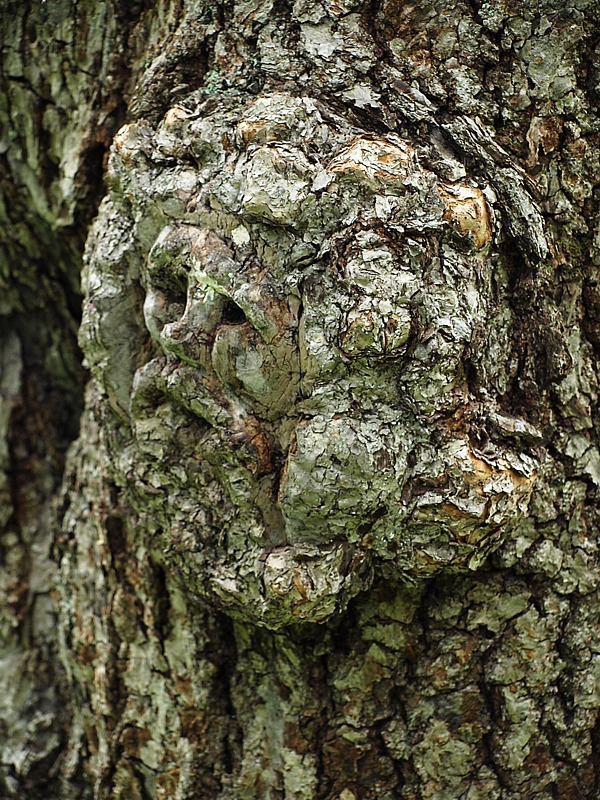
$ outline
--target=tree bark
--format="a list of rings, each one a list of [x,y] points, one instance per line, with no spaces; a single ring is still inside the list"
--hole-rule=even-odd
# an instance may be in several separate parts
[[[598,3],[594,0],[378,2],[245,0],[118,3],[62,0],[24,5],[4,1],[0,8],[0,282],[0,796],[10,798],[297,800],[591,798],[600,795],[600,709],[598,369],[600,302]]]

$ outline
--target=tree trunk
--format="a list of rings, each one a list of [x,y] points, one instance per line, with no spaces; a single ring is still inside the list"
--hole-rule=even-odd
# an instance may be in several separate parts
[[[600,795],[600,709],[598,359],[600,347],[599,231],[598,4],[595,0],[378,2],[254,0],[119,3],[99,0],[4,3],[0,9],[0,223],[0,558],[0,796],[10,798],[293,800],[592,798]]]

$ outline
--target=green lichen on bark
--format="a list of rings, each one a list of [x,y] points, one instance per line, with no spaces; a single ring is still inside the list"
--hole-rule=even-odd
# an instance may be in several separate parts
[[[132,4],[125,13],[109,2],[53,2],[21,7],[0,20],[6,46],[1,120],[3,236],[0,365],[0,467],[5,474],[0,603],[4,695],[0,705],[0,795],[71,798],[326,798],[330,800],[593,797],[598,793],[598,531],[597,360],[599,350],[598,234],[597,1],[518,2],[276,2]],[[73,299],[82,239],[99,193],[102,154],[127,111],[129,124],[116,138],[107,179],[109,194],[88,242],[83,343],[93,372],[80,439],[72,450],[53,529],[51,503],[63,470],[62,451],[75,426],[56,439],[58,421],[78,416]],[[59,606],[56,627],[48,599],[52,586]],[[58,638],[62,667],[53,658]]]

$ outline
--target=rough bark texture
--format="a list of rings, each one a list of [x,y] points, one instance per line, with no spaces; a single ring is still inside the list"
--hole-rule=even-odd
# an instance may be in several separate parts
[[[472,2],[199,2],[120,3],[58,0],[26,6],[5,2],[0,5],[0,282],[0,796],[10,798],[297,800],[591,798],[600,795],[600,707],[598,355],[600,349],[598,49],[600,8],[596,0]]]

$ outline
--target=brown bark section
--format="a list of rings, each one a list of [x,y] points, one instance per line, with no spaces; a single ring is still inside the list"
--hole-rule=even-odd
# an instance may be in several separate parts
[[[599,738],[598,513],[597,367],[600,309],[598,286],[598,3],[526,2],[337,3],[137,3],[125,12],[117,2],[57,2],[5,5],[0,21],[3,55],[0,70],[0,439],[1,499],[0,657],[6,665],[0,705],[0,795],[16,798],[340,798],[591,798],[600,792]],[[529,423],[520,430],[486,431],[475,408],[463,424],[480,447],[491,433],[527,443],[544,458],[529,516],[478,573],[436,578],[414,589],[384,575],[341,616],[324,624],[272,631],[231,619],[191,597],[139,547],[145,540],[124,487],[115,485],[108,461],[121,440],[101,390],[89,387],[85,435],[73,448],[65,476],[65,451],[77,435],[85,377],[76,343],[81,257],[87,230],[103,193],[103,172],[112,137],[124,121],[144,119],[154,127],[170,107],[235,90],[257,96],[276,89],[311,96],[373,134],[396,133],[419,146],[426,161],[431,140],[441,142],[468,171],[491,184],[505,231],[503,259],[511,292],[491,325],[475,332],[466,359],[469,388],[484,406],[492,378],[477,356],[496,342],[505,377],[492,386],[505,413]]]

